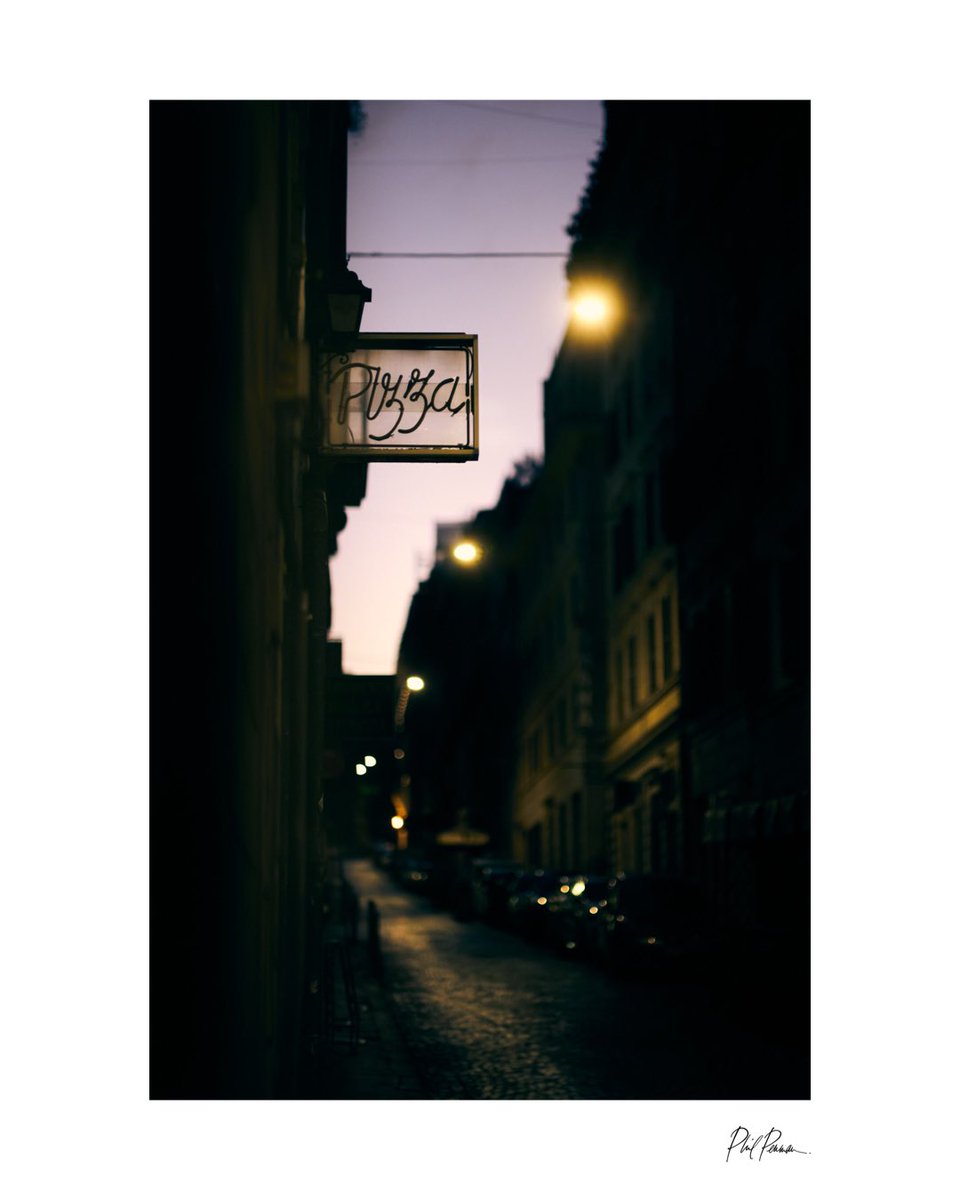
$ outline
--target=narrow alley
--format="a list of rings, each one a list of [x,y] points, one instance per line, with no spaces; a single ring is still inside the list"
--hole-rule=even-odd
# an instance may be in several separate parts
[[[590,963],[564,960],[550,950],[478,921],[464,922],[403,890],[365,859],[345,863],[345,872],[364,910],[372,899],[379,912],[385,988],[424,1095],[431,1099],[726,1099],[750,1097],[800,1098],[809,1087],[802,1037],[775,1019],[759,1022],[747,1003],[719,999],[717,990],[692,983],[627,981],[612,977]]]

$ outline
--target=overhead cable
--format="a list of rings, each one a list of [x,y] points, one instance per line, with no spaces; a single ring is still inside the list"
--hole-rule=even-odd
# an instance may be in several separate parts
[[[508,252],[348,252],[347,259],[354,258],[544,258],[567,257],[570,251],[510,251]]]

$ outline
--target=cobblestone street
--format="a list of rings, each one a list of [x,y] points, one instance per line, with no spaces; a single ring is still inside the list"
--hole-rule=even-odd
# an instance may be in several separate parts
[[[761,1024],[747,1002],[718,1004],[713,993],[690,983],[627,982],[615,979],[590,964],[565,960],[510,933],[476,922],[463,922],[404,891],[370,864],[358,860],[345,866],[363,909],[371,899],[378,905],[386,981],[395,1015],[428,1099],[684,1099],[803,1098],[810,1094],[803,1032],[780,1027],[774,1014]]]

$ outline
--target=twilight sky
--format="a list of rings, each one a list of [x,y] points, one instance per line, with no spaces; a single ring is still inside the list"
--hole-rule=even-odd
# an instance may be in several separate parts
[[[366,101],[366,127],[350,138],[347,240],[351,266],[374,294],[363,315],[362,332],[462,332],[478,335],[480,457],[476,463],[370,463],[363,505],[351,510],[331,565],[333,600],[332,637],[342,639],[344,670],[359,674],[392,674],[411,596],[432,565],[436,523],[461,521],[496,502],[503,480],[523,455],[542,453],[542,388],[561,340],[566,319],[565,258],[495,259],[383,259],[360,257],[363,253],[534,251],[566,251],[570,242],[564,230],[576,209],[603,132],[600,101]]]

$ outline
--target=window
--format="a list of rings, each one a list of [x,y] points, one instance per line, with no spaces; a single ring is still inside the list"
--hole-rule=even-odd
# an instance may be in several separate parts
[[[637,640],[635,636],[630,636],[628,643],[627,659],[628,679],[628,700],[630,711],[634,711],[638,703]]]
[[[538,822],[533,825],[527,832],[526,836],[527,846],[527,861],[530,866],[535,867],[540,867],[542,860],[542,823]]]
[[[671,602],[670,596],[663,598],[661,604],[661,615],[663,658],[663,668],[664,678],[668,679],[673,675],[675,668],[673,650],[673,638]]]
[[[648,687],[651,693],[657,689],[656,635],[655,619],[652,614],[647,619]]]
[[[633,505],[628,503],[622,509],[613,531],[613,588],[616,593],[632,575],[636,566],[635,519]]]
[[[528,763],[530,774],[535,775],[539,769],[540,763],[540,731],[538,728],[530,737],[528,741]]]
[[[566,806],[561,804],[557,808],[558,831],[558,864],[561,869],[568,869],[571,865],[569,859],[567,813]]]
[[[657,544],[658,538],[657,485],[655,472],[647,472],[644,481],[644,533],[646,546],[651,547]]]

